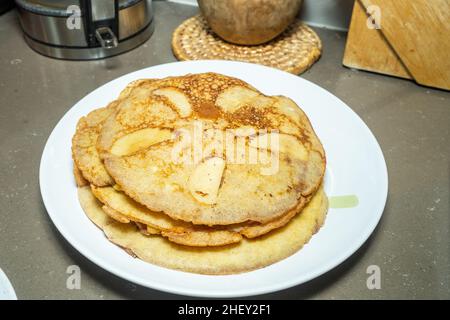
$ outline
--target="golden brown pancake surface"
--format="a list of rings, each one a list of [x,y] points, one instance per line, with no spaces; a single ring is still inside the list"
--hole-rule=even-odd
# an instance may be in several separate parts
[[[306,116],[290,99],[277,96],[265,96],[249,85],[238,79],[211,73],[164,79],[149,82],[141,81],[120,104],[117,112],[109,117],[102,126],[98,145],[107,170],[127,195],[151,210],[164,213],[175,219],[206,225],[224,225],[249,221],[265,223],[276,220],[303,203],[316,191],[321,182],[325,167],[325,157],[323,149]],[[188,133],[194,141],[196,129],[200,133],[201,154],[197,159],[195,149],[184,141],[182,133]],[[258,163],[240,163],[238,159],[248,160],[250,151],[256,152],[258,159],[266,158]],[[278,166],[274,174],[267,174],[275,160],[277,156]],[[270,138],[280,143],[276,146],[264,141]],[[227,141],[235,141],[234,146],[227,148]],[[180,153],[174,158],[174,150]]]

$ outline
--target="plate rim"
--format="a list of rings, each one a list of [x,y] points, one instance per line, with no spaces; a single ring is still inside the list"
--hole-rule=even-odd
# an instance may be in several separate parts
[[[338,97],[314,82],[292,74],[270,67],[244,62],[220,60],[197,60],[195,61],[178,61],[146,67],[119,76],[97,87],[79,99],[71,106],[59,120],[52,130],[45,144],[41,157],[39,171],[39,182],[41,197],[51,221],[67,242],[81,254],[99,267],[126,281],[132,282],[148,288],[179,295],[185,295],[195,297],[224,298],[253,296],[275,292],[306,283],[330,271],[340,265],[352,255],[359,250],[370,237],[380,222],[387,201],[389,184],[387,165],[383,152],[375,136],[367,125],[356,112]],[[281,73],[296,80],[304,81],[318,88],[325,93],[338,100],[344,108],[359,120],[361,127],[370,138],[378,154],[378,161],[381,166],[380,178],[383,188],[380,192],[380,201],[374,210],[377,214],[372,224],[367,226],[362,236],[338,256],[328,263],[321,266],[303,278],[296,278],[257,288],[246,288],[238,290],[208,293],[201,289],[176,287],[153,281],[145,281],[141,278],[125,270],[120,270],[102,259],[101,256],[95,254],[75,240],[67,229],[60,224],[53,211],[50,199],[44,183],[45,177],[44,169],[51,142],[57,129],[74,110],[75,106],[89,95],[114,81],[148,69],[157,68],[163,68],[170,65],[179,64],[185,64],[200,65],[217,64],[244,65],[251,68],[262,68],[272,72]]]

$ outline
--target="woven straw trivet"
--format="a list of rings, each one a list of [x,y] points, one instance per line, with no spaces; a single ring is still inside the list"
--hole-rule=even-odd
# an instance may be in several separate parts
[[[172,48],[175,55],[179,60],[190,60],[213,59],[232,60],[248,62],[260,64],[280,69],[295,74],[300,74],[306,70],[320,57],[322,45],[319,37],[312,29],[299,21],[295,21],[279,36],[267,43],[260,45],[250,46],[236,45],[226,42],[213,33],[202,16],[198,15],[184,21],[173,33],[172,42]]]

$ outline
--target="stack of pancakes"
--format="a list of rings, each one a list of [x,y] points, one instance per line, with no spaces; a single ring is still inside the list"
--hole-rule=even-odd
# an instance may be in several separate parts
[[[299,250],[322,225],[327,211],[327,199],[321,187],[326,163],[323,147],[315,134],[307,117],[293,101],[283,96],[265,96],[244,81],[215,73],[206,73],[159,79],[145,79],[132,82],[107,106],[93,111],[79,120],[72,144],[75,179],[78,187],[80,202],[88,217],[103,230],[109,240],[126,249],[129,253],[151,263],[175,269],[206,274],[226,274],[246,271],[262,267],[280,260]]]

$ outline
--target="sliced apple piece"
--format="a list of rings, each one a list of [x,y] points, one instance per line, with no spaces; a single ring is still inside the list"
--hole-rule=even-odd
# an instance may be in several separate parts
[[[168,88],[163,88],[153,91],[154,94],[163,96],[165,97],[174,105],[181,117],[188,117],[192,112],[192,107],[187,97],[181,92],[177,89],[176,88],[166,87]]]
[[[308,157],[308,152],[301,142],[293,136],[285,134],[281,134],[276,132],[271,132],[252,137],[249,140],[249,146],[255,148],[261,149],[265,149],[269,150],[273,152],[278,152],[290,155],[294,158],[305,161]]]
[[[224,92],[220,93],[216,100],[216,103],[223,111],[232,113],[238,109],[242,105],[248,102],[259,95],[259,93],[253,90],[243,87],[239,86],[235,86],[225,90]]]
[[[253,128],[255,127],[247,126],[243,126],[232,130],[234,131],[234,135],[238,137],[246,137],[253,136],[257,134],[257,129]]]
[[[189,179],[188,186],[192,196],[198,201],[205,204],[212,204],[216,203],[219,189],[225,166],[225,160],[219,157],[212,157],[206,159],[197,165]]]
[[[275,96],[276,102],[274,105],[275,108],[284,115],[293,121],[296,125],[301,126],[301,116],[302,112],[298,106],[296,105],[294,101],[288,98],[281,96],[277,96],[276,98]]]
[[[169,129],[149,128],[145,128],[126,135],[122,137],[115,141],[111,149],[111,153],[118,156],[123,156],[132,154],[140,150],[151,146],[155,144],[172,138],[172,133]]]

